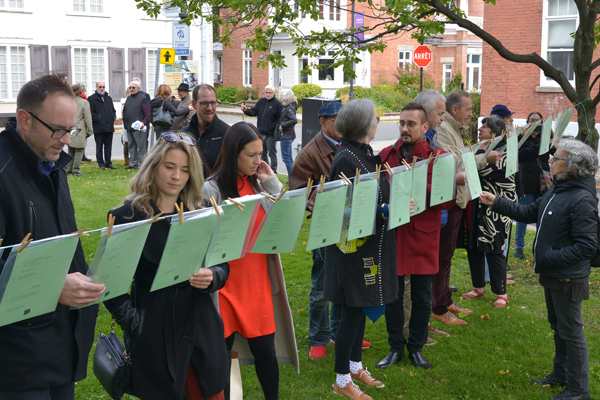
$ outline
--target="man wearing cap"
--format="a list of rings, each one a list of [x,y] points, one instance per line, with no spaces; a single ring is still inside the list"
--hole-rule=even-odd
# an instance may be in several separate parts
[[[188,83],[181,83],[177,89],[178,95],[180,99],[180,102],[177,108],[177,110],[188,108],[192,101],[190,94],[189,96],[190,90]],[[189,125],[191,119],[194,114],[192,113],[187,113],[187,114],[175,117],[173,124],[170,130],[176,132]]]
[[[515,113],[510,111],[507,106],[500,104],[496,104],[493,108],[490,115],[496,115],[500,116],[503,120],[505,124],[508,131],[512,132],[515,130],[513,122],[514,122],[512,115]]]
[[[305,187],[310,178],[316,185],[319,181],[322,174],[328,176],[337,149],[340,145],[341,135],[336,131],[334,126],[336,118],[342,106],[340,102],[328,102],[321,106],[318,116],[321,127],[321,131],[305,145],[296,158],[291,172],[289,176],[289,190]],[[325,248],[320,248],[312,251],[313,265],[311,273],[311,288],[309,302],[309,324],[310,328],[309,339],[311,343],[311,349],[309,354],[311,358],[324,358],[326,354],[326,346],[330,341],[335,341],[335,335],[340,318],[340,309],[333,303],[331,309],[331,325],[329,313],[329,302],[323,297]],[[314,190],[307,204],[307,210],[312,212],[314,206],[315,194]],[[370,343],[363,341],[363,348],[370,347]]]
[[[274,88],[271,84],[264,88],[265,93],[265,97],[258,100],[255,106],[251,108],[247,108],[245,104],[241,104],[241,108],[245,115],[257,117],[257,127],[263,136],[263,147],[262,160],[268,163],[270,157],[270,166],[274,173],[277,174],[277,155],[275,131],[283,110],[283,105],[274,96]]]

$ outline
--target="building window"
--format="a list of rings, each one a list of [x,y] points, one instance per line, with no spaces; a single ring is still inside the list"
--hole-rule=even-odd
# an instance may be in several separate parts
[[[481,54],[467,54],[467,72],[466,79],[468,91],[469,90],[481,91]]]
[[[443,79],[442,88],[445,89],[447,84],[451,81],[452,77],[452,64],[443,64]]]
[[[298,62],[299,62],[298,69],[299,74],[298,81],[300,83],[308,83],[308,75],[305,71],[304,73],[303,70],[308,70],[308,59],[303,58],[305,59],[299,59]]]
[[[398,56],[398,68],[409,68],[411,67],[412,59],[411,61],[412,56],[412,52],[408,51],[399,51]]]
[[[104,49],[90,48],[76,48],[73,50],[74,68],[74,83],[83,83],[86,87],[88,93],[91,93],[97,82],[101,81],[105,82],[106,57]]]
[[[329,19],[332,20],[340,21],[341,14],[340,7],[340,0],[329,0]],[[322,8],[322,3],[320,3],[320,4]]]
[[[319,0],[319,19],[324,19],[324,1],[326,0]]]
[[[73,12],[90,13],[103,13],[103,0],[73,0]]]
[[[24,8],[24,0],[0,0],[0,7],[16,8],[20,8],[20,9]]]
[[[546,58],[547,62],[557,69],[563,72],[569,81],[574,81],[574,40],[570,35],[577,30],[578,22],[578,11],[574,0],[548,0],[546,21],[546,34],[543,38],[546,50]],[[546,78],[546,81],[551,81],[551,78]]]
[[[21,88],[27,82],[26,55],[26,48],[23,46],[0,46],[0,99],[16,99]]]
[[[246,86],[252,86],[252,51],[250,50],[244,50],[243,55],[243,66],[244,70],[243,72],[244,80],[243,85]]]
[[[333,57],[335,53],[334,51],[329,51],[326,56],[323,52],[321,55],[321,57],[319,60],[319,81],[333,81],[335,78],[335,69],[331,66],[334,62]]]
[[[152,50],[148,49],[147,52],[147,75],[146,73],[147,78],[146,89],[147,87],[147,92],[153,96],[157,88],[155,84],[156,78],[156,67],[157,63],[158,51],[156,50]],[[161,75],[159,73],[159,78]]]

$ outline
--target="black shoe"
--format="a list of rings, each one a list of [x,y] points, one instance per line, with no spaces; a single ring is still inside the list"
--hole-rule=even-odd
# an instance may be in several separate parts
[[[386,368],[396,363],[400,362],[403,358],[404,354],[403,353],[395,352],[389,352],[387,356],[378,363],[377,362],[376,368],[380,369],[382,368]]]
[[[133,166],[129,166],[125,168],[127,170],[134,169],[137,167]]]
[[[454,286],[449,286],[449,289],[452,293],[456,293],[457,292],[457,288]]]
[[[106,165],[106,168],[109,169],[117,169],[117,167],[116,167],[111,164],[110,165]]]
[[[104,170],[107,168],[103,165],[102,165],[100,166],[99,167],[100,170]]]
[[[525,257],[525,256],[522,249],[515,249],[514,254],[515,257],[520,259],[524,259]]]
[[[567,378],[558,378],[556,377],[552,374],[540,379],[535,379],[531,381],[531,385],[533,385],[538,384],[543,386],[544,387],[567,386]]]
[[[82,162],[91,162],[92,160],[88,158],[84,155],[82,158]]]
[[[412,361],[416,367],[430,370],[432,367],[429,361],[425,359],[422,353],[423,352],[417,352],[413,353],[409,353],[409,357]]]
[[[84,174],[80,172],[76,171],[72,173],[74,174],[72,175],[77,176],[84,176]]]
[[[558,394],[559,395],[550,396],[549,398],[553,400],[589,400],[591,399],[590,394],[589,392],[583,393],[575,393],[568,389],[565,389],[565,390]]]

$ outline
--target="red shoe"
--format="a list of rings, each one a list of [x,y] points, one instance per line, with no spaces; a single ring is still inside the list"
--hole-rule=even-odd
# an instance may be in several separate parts
[[[367,341],[363,340],[362,345],[362,349],[369,349],[371,347],[371,343]],[[335,345],[335,340],[331,339],[330,338],[329,344],[334,345]]]
[[[492,305],[493,307],[504,308],[506,307],[509,302],[507,295],[498,295],[496,300]]]
[[[326,346],[312,346],[309,355],[310,358],[315,359],[321,359],[325,358],[326,354]]]
[[[480,291],[474,288],[473,290],[469,292],[462,295],[463,298],[468,299],[473,299],[481,297],[483,297],[485,292],[484,291],[483,289],[480,293]]]

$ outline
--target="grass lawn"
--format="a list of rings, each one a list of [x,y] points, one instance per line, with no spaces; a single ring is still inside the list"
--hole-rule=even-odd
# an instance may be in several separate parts
[[[562,390],[529,386],[531,379],[542,377],[551,372],[554,351],[553,336],[547,321],[543,292],[532,269],[531,243],[534,234],[527,232],[526,260],[520,261],[510,255],[509,262],[517,284],[508,287],[509,305],[506,309],[497,309],[491,306],[495,297],[487,287],[485,298],[462,300],[460,294],[471,290],[470,275],[465,251],[460,249],[454,254],[451,284],[458,287],[458,294],[452,295],[457,303],[474,310],[474,314],[464,317],[469,323],[466,327],[444,326],[436,321],[434,325],[450,333],[450,337],[435,337],[439,344],[424,348],[424,356],[434,365],[431,371],[417,369],[406,360],[385,370],[377,370],[374,365],[389,352],[384,317],[375,324],[368,322],[365,337],[373,344],[372,348],[363,351],[363,364],[387,386],[382,389],[367,389],[366,393],[377,399],[543,399]],[[314,360],[307,358],[310,348],[308,303],[312,260],[304,245],[308,235],[308,225],[305,222],[294,253],[281,255],[288,294],[295,325],[302,374],[297,375],[289,364],[280,366],[280,399],[317,399],[340,398],[333,394],[331,387],[335,379],[333,346],[329,346],[325,360]],[[105,226],[107,211],[122,204],[123,197],[129,193],[127,184],[135,172],[125,171],[122,162],[117,162],[118,170],[100,171],[95,163],[84,163],[81,170],[86,176],[78,177],[68,176],[79,228],[95,229]],[[600,270],[595,269],[590,278],[590,300],[583,303],[583,317],[590,357],[590,388],[593,398],[600,398],[600,300]],[[76,399],[110,399],[92,373],[91,351],[87,378],[77,384]],[[262,399],[262,393],[252,365],[242,368],[245,399]],[[101,305],[95,336],[109,331],[111,319],[106,309]],[[93,258],[99,237],[97,233],[82,239],[88,264]]]

